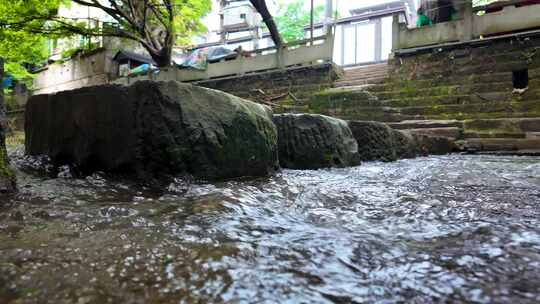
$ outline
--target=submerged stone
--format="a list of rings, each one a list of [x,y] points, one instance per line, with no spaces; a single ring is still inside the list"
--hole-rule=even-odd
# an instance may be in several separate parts
[[[87,171],[104,170],[136,173],[141,177],[185,173],[201,178],[222,179],[249,176],[264,176],[274,171],[278,166],[277,143],[277,131],[271,119],[271,111],[268,107],[221,92],[172,81],[167,82],[140,81],[131,86],[109,85],[90,87],[48,95],[33,96],[27,104],[26,117],[26,153],[32,155],[47,154],[57,163],[72,163]]]
[[[393,161],[404,158],[412,158],[423,155],[435,154],[435,155],[451,153],[456,149],[454,141],[450,138],[426,135],[408,131],[394,130],[384,123],[369,121],[349,121],[348,123],[353,135],[358,143],[360,157],[364,161]]]
[[[387,125],[383,123],[368,121],[349,121],[348,124],[354,137],[358,143],[359,153],[362,161],[393,161],[397,160],[396,149],[395,131]]]
[[[327,116],[311,114],[282,114],[278,115],[274,115],[274,122],[277,126],[279,139],[279,157],[281,166],[285,168],[296,169],[314,169],[330,167],[339,167],[356,166],[360,164],[360,158],[358,152],[358,145],[345,121]]]
[[[413,158],[418,156],[437,155],[442,155],[451,153],[457,150],[457,147],[454,140],[446,137],[429,136],[407,131],[398,130],[394,130],[394,136],[396,143],[396,154],[397,158]]]

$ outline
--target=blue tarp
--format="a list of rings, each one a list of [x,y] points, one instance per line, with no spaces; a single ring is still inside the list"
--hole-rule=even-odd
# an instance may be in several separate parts
[[[12,87],[13,83],[13,77],[8,75],[3,78],[1,84],[1,89],[9,88]]]
[[[148,64],[142,64],[135,68],[130,70],[129,75],[130,76],[135,76],[145,74],[147,74],[149,69],[150,69],[150,65]]]
[[[174,63],[179,67],[192,68],[200,70],[206,70],[209,63],[217,62],[223,59],[229,59],[236,58],[237,55],[236,52],[230,50],[225,47],[218,46],[216,47],[209,47],[205,48],[197,49],[186,55],[183,55],[173,59]]]

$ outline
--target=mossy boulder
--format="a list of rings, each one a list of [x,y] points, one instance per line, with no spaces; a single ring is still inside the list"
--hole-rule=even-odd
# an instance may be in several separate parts
[[[84,171],[96,170],[130,172],[142,177],[187,173],[199,178],[214,179],[224,179],[248,176],[264,176],[274,171],[278,166],[277,141],[277,131],[271,119],[272,112],[268,107],[218,91],[172,81],[166,82],[140,81],[131,86],[109,85],[90,87],[48,95],[33,96],[28,102],[26,113],[26,153],[31,155],[48,154],[56,163],[73,163]]]
[[[274,116],[273,120],[277,127],[279,140],[279,157],[281,166],[285,168],[296,169],[315,169],[333,167],[344,167],[360,165],[360,158],[358,152],[358,146],[346,122],[342,120],[322,115],[312,114],[280,114]]]
[[[409,131],[395,130],[391,128],[386,124],[372,121],[349,121],[348,124],[358,144],[359,155],[363,161],[394,161],[398,159],[408,158],[412,158],[423,155],[437,155],[450,153],[457,149],[453,140],[447,137],[431,136]]]
[[[418,156],[437,155],[442,155],[451,153],[457,150],[457,147],[454,140],[446,137],[430,136],[402,130],[394,130],[394,139],[396,143],[396,154],[397,158],[413,158]]]
[[[348,124],[351,131],[358,144],[359,155],[363,161],[393,161],[397,160],[396,149],[395,131],[386,124],[372,121],[349,121]]]

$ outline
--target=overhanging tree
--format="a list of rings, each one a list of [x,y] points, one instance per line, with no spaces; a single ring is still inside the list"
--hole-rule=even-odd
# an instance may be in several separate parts
[[[211,0],[70,0],[13,0],[14,4],[3,4],[4,8],[0,8],[0,25],[11,30],[24,31],[32,33],[44,33],[50,35],[65,36],[75,34],[86,36],[109,36],[129,39],[140,43],[148,52],[158,66],[165,66],[170,65],[173,47],[176,42],[186,42],[195,34],[205,30],[200,20],[211,8]],[[72,3],[97,9],[109,16],[109,20],[100,20],[93,18],[76,19],[59,16],[56,11],[45,8],[36,10],[35,7],[41,8],[43,2]],[[88,27],[88,21],[107,22],[106,26]]]
[[[30,80],[31,76],[23,66],[27,64],[40,64],[47,58],[47,48],[46,39],[43,35],[19,30],[24,25],[30,25],[33,27],[43,27],[45,22],[34,19],[33,16],[38,15],[52,15],[57,11],[60,1],[58,0],[44,0],[34,3],[30,6],[24,1],[0,1],[0,57],[4,59],[6,74],[11,76],[19,81]]]
[[[270,33],[272,39],[274,43],[277,48],[281,48],[283,44],[282,38],[281,37],[277,26],[273,19],[273,18],[266,5],[265,0],[250,0],[250,2],[260,14],[262,18]]]
[[[275,21],[282,37],[287,42],[304,39],[305,33],[305,26],[310,23],[310,11],[304,10],[304,4],[302,0],[296,0],[285,5],[281,5],[275,19]],[[314,8],[314,22],[318,22],[323,20],[325,7],[321,5]]]

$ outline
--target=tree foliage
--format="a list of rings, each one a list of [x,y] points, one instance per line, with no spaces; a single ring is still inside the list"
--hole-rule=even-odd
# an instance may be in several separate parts
[[[305,26],[310,25],[311,16],[311,12],[304,9],[304,1],[296,0],[296,1],[286,4],[281,3],[276,17],[275,18],[278,28],[284,40],[287,42],[304,39],[305,33]],[[314,22],[316,23],[322,21],[324,16],[324,5],[314,7]]]
[[[269,11],[267,6],[265,0],[250,0],[250,2],[257,11],[261,16],[266,26],[270,33],[272,39],[276,47],[280,48],[283,43],[281,36],[273,17]]]
[[[70,0],[13,0],[0,11],[0,24],[11,29],[33,33],[41,33],[49,35],[64,36],[75,34],[86,36],[109,36],[129,39],[140,43],[148,52],[159,66],[165,66],[170,63],[173,46],[178,42],[187,43],[193,35],[204,30],[204,26],[201,22],[202,17],[211,10],[211,0]],[[76,19],[58,15],[52,7],[70,3],[96,9],[108,16],[107,20],[91,19]],[[89,21],[105,26],[88,26]]]
[[[30,4],[26,1],[14,0],[16,1],[0,1],[0,56],[5,60],[5,70],[7,74],[21,81],[27,81],[31,79],[31,75],[24,66],[28,64],[35,65],[42,63],[47,58],[47,43],[46,39],[42,34],[20,30],[24,24],[33,27],[42,27],[46,24],[43,20],[35,19],[34,16],[39,15],[50,15],[56,12],[61,2],[60,0],[46,0],[36,1]]]
[[[473,6],[477,6],[486,5],[497,1],[499,0],[473,0]]]

